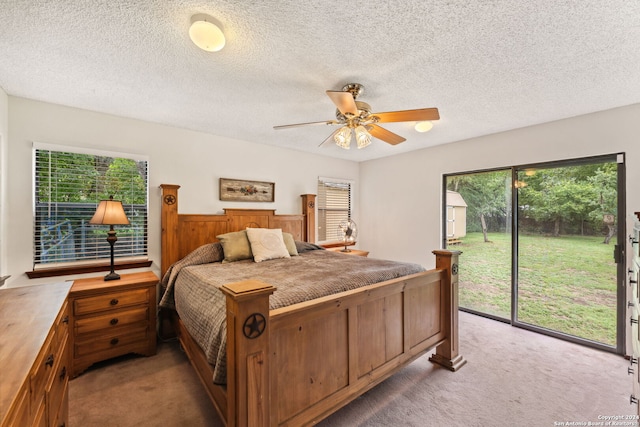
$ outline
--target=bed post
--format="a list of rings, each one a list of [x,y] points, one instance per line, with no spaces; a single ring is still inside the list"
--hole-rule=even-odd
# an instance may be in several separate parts
[[[268,362],[270,333],[269,324],[269,297],[277,288],[257,280],[249,280],[224,285],[220,288],[226,296],[227,318],[227,426],[250,427],[268,426],[270,421],[270,367]]]
[[[302,200],[302,213],[305,218],[304,223],[303,238],[304,242],[315,243],[315,204],[316,194],[301,194]]]
[[[165,274],[171,264],[177,260],[178,242],[177,243],[178,215],[178,193],[179,185],[165,184],[160,185],[162,192],[161,237],[161,278]]]
[[[434,250],[433,252],[436,256],[436,269],[442,270],[446,271],[445,279],[449,283],[445,283],[444,290],[443,301],[444,327],[448,338],[443,343],[436,347],[436,353],[430,357],[429,361],[439,364],[452,371],[456,371],[464,365],[466,361],[459,353],[459,337],[458,332],[459,326],[458,303],[458,257],[462,252],[458,251],[444,250]]]

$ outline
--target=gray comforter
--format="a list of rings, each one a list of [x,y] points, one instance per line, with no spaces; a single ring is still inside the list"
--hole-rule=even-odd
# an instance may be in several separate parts
[[[221,246],[217,243],[203,246],[172,266],[162,279],[163,296],[159,306],[176,309],[185,327],[204,351],[208,360],[214,367],[214,383],[224,384],[226,379],[226,299],[218,288],[223,284],[250,279],[258,279],[278,288],[270,298],[270,308],[274,309],[419,272],[425,269],[420,265],[352,256],[324,250],[316,246],[297,242],[300,255],[285,259],[278,259],[255,263],[252,259],[222,264],[223,255]]]

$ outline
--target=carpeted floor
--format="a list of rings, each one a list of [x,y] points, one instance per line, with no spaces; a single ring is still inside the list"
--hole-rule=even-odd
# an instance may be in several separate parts
[[[601,421],[601,417],[636,413],[637,407],[630,405],[631,379],[627,374],[628,361],[619,356],[551,338],[466,313],[460,313],[460,348],[468,363],[460,371],[453,373],[433,365],[423,357],[321,423],[324,427],[361,426],[552,426],[570,422],[587,424]],[[70,383],[69,394],[70,425],[78,427],[203,426],[217,427],[222,425],[196,376],[178,345],[174,342],[160,344],[157,355],[149,358],[132,356],[96,365]]]

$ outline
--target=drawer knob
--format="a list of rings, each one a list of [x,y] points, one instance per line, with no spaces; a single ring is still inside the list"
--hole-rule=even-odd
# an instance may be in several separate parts
[[[63,323],[68,324],[69,322],[69,316],[67,315],[63,317],[62,322]]]
[[[630,404],[636,404],[638,403],[638,399],[633,395],[630,395]]]
[[[63,381],[65,378],[67,374],[66,366],[64,366],[61,371],[59,377],[60,381]]]
[[[638,319],[634,319],[633,317],[630,317],[630,323],[631,325],[636,324],[638,324]]]
[[[113,306],[117,305],[119,303],[118,299],[115,298],[111,300],[110,303]]]
[[[636,358],[632,356],[631,358],[630,356],[630,365],[633,366],[634,364],[638,364],[638,358]]]
[[[45,365],[52,367],[54,362],[54,355],[52,354],[50,354],[47,358],[45,362]]]
[[[628,375],[632,375],[634,372],[634,371],[633,367],[628,367]]]
[[[111,325],[115,325],[120,321],[116,318],[114,318],[110,320],[110,323]]]
[[[113,345],[117,345],[119,341],[119,339],[117,338],[113,338],[112,340],[111,338],[110,344]]]

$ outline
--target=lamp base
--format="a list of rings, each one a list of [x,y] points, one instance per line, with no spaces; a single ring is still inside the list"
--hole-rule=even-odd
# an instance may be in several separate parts
[[[104,277],[105,282],[106,281],[114,280],[118,280],[120,279],[120,275],[114,272],[112,272],[108,274]]]

